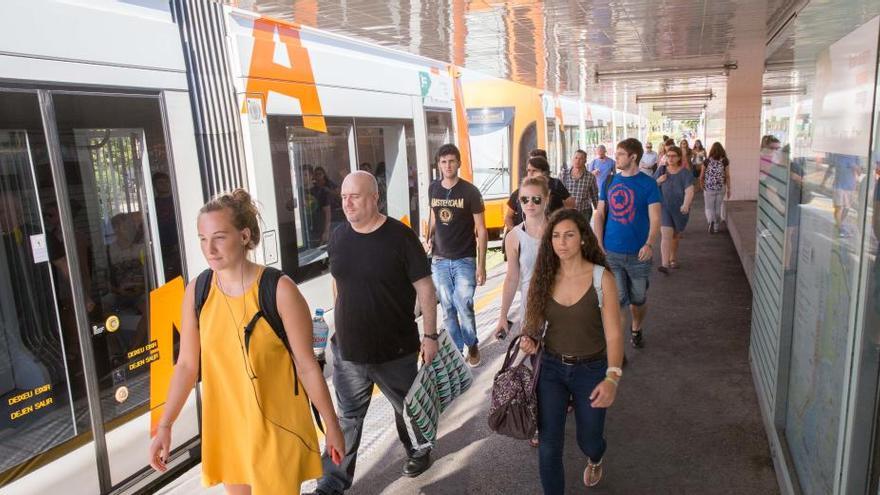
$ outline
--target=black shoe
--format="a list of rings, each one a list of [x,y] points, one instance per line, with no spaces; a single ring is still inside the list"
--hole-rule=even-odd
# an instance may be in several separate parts
[[[642,348],[644,345],[643,339],[642,330],[637,331],[631,331],[631,343],[634,348]]]
[[[662,265],[658,267],[658,271],[664,274],[665,275],[669,275],[669,271],[667,267]]]
[[[708,226],[708,230],[709,234],[712,234],[717,232],[716,227],[715,227],[713,222],[710,222]]]
[[[412,456],[408,458],[404,465],[402,472],[403,476],[410,477],[417,477],[428,469],[431,464],[430,451],[416,457]]]

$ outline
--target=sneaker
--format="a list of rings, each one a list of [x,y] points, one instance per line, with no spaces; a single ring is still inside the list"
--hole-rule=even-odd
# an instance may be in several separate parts
[[[713,234],[716,234],[720,232],[720,229],[718,224],[713,224],[712,231]]]
[[[588,457],[588,462],[583,475],[583,482],[588,487],[594,487],[600,482],[604,473],[603,460],[601,460],[597,463],[593,463]]]
[[[475,368],[481,364],[481,358],[479,350],[478,345],[474,345],[472,346],[468,346],[467,353],[465,361],[470,367]]]
[[[642,348],[644,344],[643,339],[643,330],[637,331],[631,331],[631,343],[634,348]]]

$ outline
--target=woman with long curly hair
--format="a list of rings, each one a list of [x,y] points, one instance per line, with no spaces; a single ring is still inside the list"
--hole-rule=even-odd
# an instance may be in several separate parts
[[[537,388],[539,419],[539,470],[544,493],[553,495],[564,493],[564,471],[562,459],[567,404],[573,398],[579,446],[588,459],[583,476],[584,483],[591,488],[600,482],[603,472],[603,458],[606,448],[603,432],[606,409],[613,404],[622,373],[623,345],[618,294],[614,276],[606,267],[605,257],[585,217],[575,210],[567,209],[553,213],[544,232],[529,290],[521,348],[525,353],[534,354],[543,344],[543,352]]]

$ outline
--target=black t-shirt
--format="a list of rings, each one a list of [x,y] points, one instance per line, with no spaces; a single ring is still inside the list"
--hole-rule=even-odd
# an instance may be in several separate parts
[[[558,178],[549,178],[549,188],[550,192],[549,205],[547,212],[548,216],[555,211],[564,207],[564,200],[568,199],[571,195],[563,183]],[[519,189],[516,189],[510,196],[507,203],[508,207],[514,212],[514,226],[523,222],[523,217],[521,207],[519,200]]]
[[[328,247],[330,270],[336,282],[337,296],[334,313],[336,330],[333,340],[337,344],[341,359],[361,363],[383,363],[417,351],[421,347],[414,313],[416,293],[413,283],[431,274],[430,264],[416,233],[399,221],[389,217],[377,230],[368,234],[357,233],[347,222],[339,226],[331,235]]]
[[[433,211],[435,220],[433,242],[433,254],[439,257],[450,259],[458,259],[476,256],[476,248],[475,225],[473,215],[484,212],[485,208],[482,197],[477,187],[465,180],[461,179],[450,189],[446,189],[439,180],[432,183],[429,189],[430,204]]]

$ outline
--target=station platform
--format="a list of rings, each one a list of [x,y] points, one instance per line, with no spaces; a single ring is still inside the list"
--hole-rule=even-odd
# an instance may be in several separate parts
[[[699,194],[679,254],[680,268],[667,277],[656,271],[652,274],[644,348],[635,350],[627,343],[628,362],[617,400],[607,414],[606,431],[608,442],[605,478],[590,494],[773,494],[779,491],[748,362],[751,291],[739,257],[728,232],[709,235]],[[471,390],[456,401],[442,417],[439,440],[433,453],[434,465],[417,479],[402,478],[399,473],[405,459],[394,430],[390,404],[377,394],[368,415],[352,494],[541,494],[536,450],[527,443],[493,434],[486,423],[492,378],[500,366],[507,344],[490,338],[497,319],[505,265],[499,264],[491,270],[486,285],[477,291],[476,305],[483,364],[474,370],[475,382]],[[568,421],[565,460],[567,493],[583,493],[581,478],[586,459],[576,446],[573,418]],[[157,493],[168,495],[224,493],[220,485],[207,490],[200,486],[200,468],[195,467]],[[313,481],[303,484],[303,492],[314,488]]]

